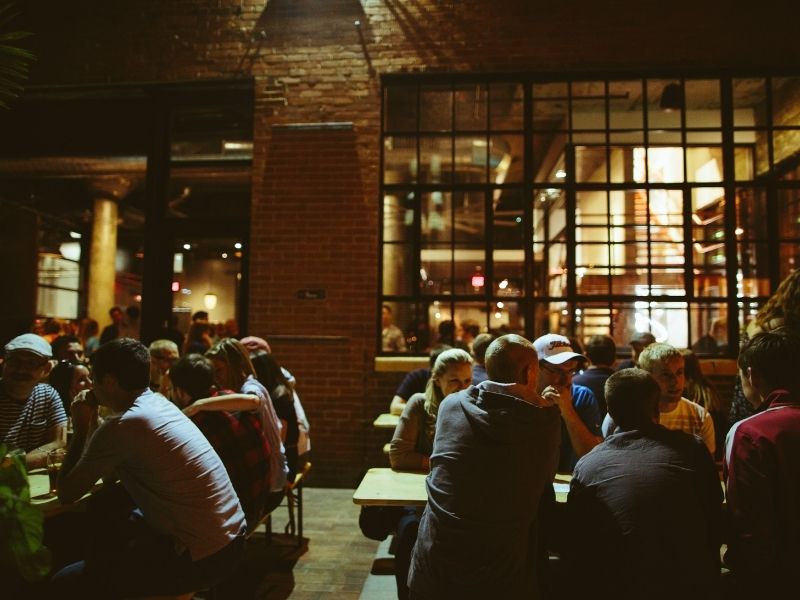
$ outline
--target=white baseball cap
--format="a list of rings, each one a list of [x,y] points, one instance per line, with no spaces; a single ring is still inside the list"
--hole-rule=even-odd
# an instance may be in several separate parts
[[[551,364],[560,365],[573,359],[589,360],[584,355],[574,352],[568,338],[562,335],[554,334],[546,334],[536,339],[533,343],[538,355],[539,360],[543,360]]]

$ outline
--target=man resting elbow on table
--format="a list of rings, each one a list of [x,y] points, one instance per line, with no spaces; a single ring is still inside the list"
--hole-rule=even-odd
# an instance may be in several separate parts
[[[0,440],[9,447],[22,449],[26,454],[26,465],[28,469],[46,466],[47,455],[50,450],[65,446],[67,419],[61,399],[56,391],[45,382],[52,367],[52,350],[50,344],[42,337],[31,333],[18,336],[10,341],[5,347],[6,355],[0,387]]]
[[[72,402],[74,436],[58,478],[58,494],[63,503],[75,501],[89,491],[100,478],[117,475],[131,503],[118,502],[101,515],[89,514],[97,528],[92,552],[85,560],[66,567],[54,576],[53,592],[66,597],[112,598],[184,593],[210,587],[231,573],[243,550],[245,518],[231,482],[220,459],[194,424],[164,397],[149,390],[150,357],[146,347],[136,340],[120,338],[101,346],[91,357],[95,389]],[[97,404],[111,408],[114,414],[98,426]]]

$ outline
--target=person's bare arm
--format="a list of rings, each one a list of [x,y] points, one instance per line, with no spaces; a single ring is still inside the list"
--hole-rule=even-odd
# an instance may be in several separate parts
[[[407,399],[403,398],[399,395],[395,395],[391,401],[390,406],[390,414],[395,415],[401,415],[405,406],[407,403]]]
[[[576,456],[580,458],[586,454],[597,445],[602,442],[602,438],[593,434],[583,422],[572,404],[571,386],[567,385],[559,389],[549,386],[544,390],[542,395],[546,398],[551,397],[555,394],[561,413],[571,444]]]
[[[200,399],[189,405],[182,410],[189,417],[201,411],[253,411],[258,409],[261,402],[258,396],[251,394],[245,394],[235,393]]]
[[[26,454],[25,460],[27,469],[41,468],[46,466],[47,455],[50,450],[64,447],[66,444],[66,437],[67,427],[66,423],[53,426],[48,430],[47,439],[52,440],[47,443],[32,450]]]

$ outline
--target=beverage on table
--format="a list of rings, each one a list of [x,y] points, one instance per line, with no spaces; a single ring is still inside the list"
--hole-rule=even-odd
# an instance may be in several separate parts
[[[64,460],[66,453],[65,449],[61,448],[48,451],[47,460],[47,467],[50,487],[49,491],[51,495],[55,495],[57,492],[57,481],[59,472]]]

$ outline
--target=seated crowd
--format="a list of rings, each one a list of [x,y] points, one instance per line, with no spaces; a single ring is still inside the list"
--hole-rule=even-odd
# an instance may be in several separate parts
[[[242,556],[244,539],[281,501],[298,468],[298,459],[309,451],[308,423],[295,390],[295,380],[275,359],[263,338],[223,339],[203,354],[180,355],[178,344],[170,340],[157,340],[147,347],[133,338],[115,337],[97,346],[87,361],[79,338],[57,336],[52,343],[33,333],[17,336],[6,345],[0,387],[0,442],[10,449],[21,449],[28,470],[45,466],[50,450],[68,447],[58,478],[58,496],[63,504],[79,500],[101,480],[105,484],[88,499],[88,517],[81,524],[83,541],[62,554],[71,560],[62,562],[59,545],[73,540],[55,540],[52,592],[66,597],[115,598],[181,594],[210,588],[230,576]]]

